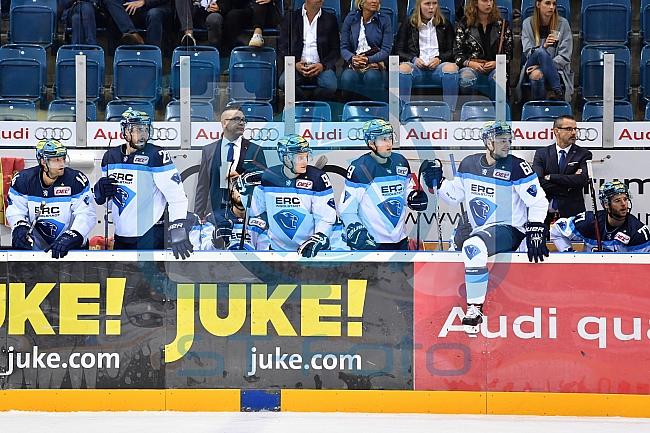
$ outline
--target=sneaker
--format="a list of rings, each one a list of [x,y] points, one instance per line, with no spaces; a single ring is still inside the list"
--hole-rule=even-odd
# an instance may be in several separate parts
[[[261,34],[253,34],[253,35],[248,45],[251,46],[261,47],[264,46],[264,40]]]
[[[470,335],[476,335],[479,331],[479,326],[482,322],[483,315],[482,310],[483,304],[468,304],[466,316],[462,320],[465,332]]]
[[[191,46],[197,46],[196,41],[192,33],[188,33],[184,34],[179,45],[188,47]]]
[[[124,33],[122,37],[122,40],[124,43],[129,45],[144,44],[144,41],[142,37],[136,32],[132,33]]]
[[[559,89],[553,89],[553,95],[550,96],[549,100],[558,101],[564,101],[564,92],[561,88]]]

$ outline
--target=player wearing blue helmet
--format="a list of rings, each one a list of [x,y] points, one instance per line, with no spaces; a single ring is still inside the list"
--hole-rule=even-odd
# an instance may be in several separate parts
[[[291,134],[278,139],[277,150],[281,164],[267,169],[262,175],[260,185],[254,190],[251,208],[251,215],[259,217],[266,212],[268,219],[268,233],[272,250],[294,250],[304,257],[313,257],[321,250],[329,249],[332,227],[336,221],[336,211],[332,185],[328,175],[322,170],[309,164],[311,153],[309,142],[299,135]]]
[[[482,319],[482,310],[487,291],[489,277],[487,258],[501,252],[517,251],[525,238],[529,260],[537,262],[547,256],[545,219],[548,206],[548,202],[535,173],[527,162],[509,153],[512,140],[512,132],[509,125],[500,121],[492,121],[485,124],[481,130],[481,136],[486,148],[485,152],[468,156],[463,159],[453,180],[444,180],[442,167],[432,167],[431,171],[425,174],[425,181],[430,188],[435,181],[440,187],[440,194],[443,200],[453,206],[463,201],[469,213],[469,221],[460,222],[454,241],[457,250],[461,250],[464,263],[468,310],[462,321],[466,331],[471,334],[477,333]]]
[[[650,228],[642,223],[630,212],[632,207],[631,197],[627,186],[619,181],[605,182],[599,189],[599,200],[604,209],[597,212],[598,223],[603,252],[650,252]],[[558,219],[551,228],[550,237],[559,251],[566,252],[573,252],[572,241],[584,243],[583,251],[591,251],[597,248],[596,228],[593,211],[587,211],[573,217]]]
[[[167,203],[170,223],[168,230],[169,238],[174,256],[186,259],[193,250],[188,237],[190,228],[186,220],[188,203],[183,187],[181,177],[167,151],[149,142],[152,135],[151,118],[144,112],[129,109],[122,114],[121,124],[122,134],[126,142],[120,146],[110,148],[104,155],[101,163],[102,175],[93,188],[96,202],[101,205],[107,202],[112,209],[113,223],[115,227],[115,240],[114,249],[164,249],[164,211]]]
[[[404,250],[408,248],[405,219],[406,215],[405,205],[415,210],[422,211],[426,209],[427,201],[426,192],[417,189],[408,163],[405,157],[392,151],[395,137],[392,126],[381,118],[365,122],[363,129],[365,142],[371,151],[352,162],[348,168],[345,183],[345,187],[339,201],[340,218],[345,226],[345,237],[350,248],[357,250]]]
[[[52,251],[52,257],[57,258],[65,257],[69,250],[82,248],[87,242],[87,236],[95,224],[96,215],[87,177],[80,171],[66,167],[67,149],[60,141],[46,138],[38,143],[36,149],[36,158],[39,165],[21,171],[14,176],[8,195],[7,219],[12,229],[12,245],[15,249]]]

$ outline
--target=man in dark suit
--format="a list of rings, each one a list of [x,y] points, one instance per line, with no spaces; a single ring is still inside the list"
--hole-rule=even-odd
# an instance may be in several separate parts
[[[223,131],[221,139],[203,147],[197,185],[194,208],[194,212],[202,218],[212,212],[218,222],[223,219],[227,203],[228,179],[233,179],[248,170],[266,170],[266,163],[263,151],[259,146],[242,137],[247,121],[239,105],[230,105],[222,112],[221,121]]]
[[[338,21],[335,16],[321,9],[324,0],[305,0],[303,7],[285,15],[278,44],[278,50],[282,63],[285,56],[290,55],[295,57],[296,81],[296,100],[305,100],[304,91],[298,86],[307,85],[316,85],[317,87],[310,99],[324,101],[330,101],[334,99],[334,95],[337,88],[336,69],[336,63],[340,57],[340,42]],[[283,91],[285,87],[284,72],[279,79],[279,86]]]
[[[553,129],[556,139],[556,143],[547,147],[537,149],[534,157],[533,168],[537,175],[549,201],[549,211],[545,223],[549,224],[558,218],[565,218],[573,216],[585,211],[583,189],[589,182],[586,161],[592,159],[592,153],[575,144],[577,137],[577,125],[575,119],[569,115],[561,115],[554,122]]]

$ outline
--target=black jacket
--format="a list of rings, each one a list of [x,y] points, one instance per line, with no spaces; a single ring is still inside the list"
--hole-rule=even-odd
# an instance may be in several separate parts
[[[320,60],[325,69],[336,71],[336,64],[340,57],[340,39],[337,18],[333,15],[321,9],[321,15],[318,19],[317,30],[317,49]],[[300,61],[303,49],[303,33],[304,29],[302,12],[302,8],[293,11],[291,14],[285,14],[282,25],[280,37],[278,43],[278,51],[281,63],[284,63],[284,57],[288,55],[292,55],[296,57],[296,62]],[[289,40],[289,33],[291,33],[291,40]]]
[[[399,28],[396,38],[396,48],[400,62],[413,62],[414,57],[420,57],[419,38],[419,32],[417,28],[411,25],[410,20],[405,20]],[[440,52],[439,56],[441,63],[448,62],[454,62],[453,48],[454,44],[455,34],[453,27],[449,21],[445,19],[444,25],[436,26],[436,31]]]

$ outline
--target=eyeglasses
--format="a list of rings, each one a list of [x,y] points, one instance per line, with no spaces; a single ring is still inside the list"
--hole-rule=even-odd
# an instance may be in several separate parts
[[[576,127],[557,127],[556,129],[562,130],[570,132],[577,132],[578,128]]]
[[[247,119],[244,117],[235,117],[231,118],[223,119],[225,120],[230,121],[234,121],[236,123],[242,123],[246,124],[247,123]]]

